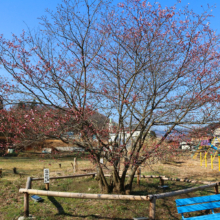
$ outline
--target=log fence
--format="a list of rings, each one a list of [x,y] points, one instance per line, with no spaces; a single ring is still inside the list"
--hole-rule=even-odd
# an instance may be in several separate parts
[[[150,178],[157,178],[160,180],[160,184],[163,185],[165,180],[172,181],[178,181],[190,183],[201,184],[207,184],[201,186],[195,187],[164,193],[150,195],[140,196],[129,195],[99,194],[75,193],[61,192],[53,191],[49,191],[49,183],[45,190],[40,190],[32,189],[32,181],[39,181],[45,178],[36,178],[28,177],[26,184],[26,188],[19,189],[19,193],[24,193],[24,216],[27,217],[29,216],[29,195],[53,196],[56,197],[74,198],[81,199],[89,199],[112,200],[119,200],[142,201],[149,201],[149,219],[154,220],[156,211],[156,203],[157,199],[162,199],[167,197],[171,197],[195,191],[201,190],[207,188],[214,187],[215,194],[219,194],[218,187],[220,182],[214,182],[200,181],[185,179],[172,178],[168,178],[164,176],[146,175],[142,175],[138,174],[140,175],[135,175],[135,177]],[[75,178],[82,177],[91,176],[95,177],[96,173],[88,173],[86,174],[81,174],[68,176],[50,177],[50,179],[54,179]],[[106,174],[105,176],[110,176],[110,174]]]
[[[50,177],[50,181],[52,179],[58,179],[73,178],[82,177],[89,176],[93,176],[93,177],[97,174],[95,173],[88,173],[86,174],[82,174],[74,175],[64,176]],[[45,179],[42,177],[38,178],[32,178],[32,181],[36,181],[43,180]]]

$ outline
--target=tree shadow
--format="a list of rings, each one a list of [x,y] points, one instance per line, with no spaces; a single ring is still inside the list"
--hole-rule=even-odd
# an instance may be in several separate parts
[[[62,214],[66,214],[61,204],[52,196],[48,196],[48,198],[53,204],[57,209],[58,213],[58,215]]]
[[[48,198],[57,209],[58,213],[54,215],[58,216],[57,215],[67,216],[81,218],[88,218],[88,217],[96,219],[101,219],[118,220],[133,220],[129,218],[119,218],[111,217],[113,218],[109,217],[104,217],[96,215],[79,215],[66,213],[63,208],[61,204],[52,196],[48,196]]]
[[[165,200],[163,200],[162,206],[163,204],[163,209],[167,209],[168,212],[170,217],[174,218],[172,219],[174,220],[174,219],[177,220],[181,218],[174,216],[174,214],[173,210],[171,210],[169,205],[167,205]]]
[[[104,217],[96,215],[70,215],[73,217],[82,218],[86,218],[86,219],[90,217],[91,219],[91,217],[95,219],[102,219],[117,220],[131,220],[134,218],[123,218],[109,217]]]

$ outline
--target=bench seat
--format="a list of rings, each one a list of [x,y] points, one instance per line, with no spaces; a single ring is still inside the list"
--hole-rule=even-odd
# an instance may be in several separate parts
[[[209,220],[216,219],[220,219],[220,213],[214,213],[216,214],[211,214],[200,216],[198,216],[186,218],[183,219],[190,220]]]
[[[216,208],[220,208],[220,196],[218,193],[217,195],[213,195],[207,196],[197,197],[182,199],[178,199],[176,200],[177,210],[179,214],[182,214],[182,219],[193,220],[199,220],[220,219],[220,213],[214,213],[214,209]],[[212,210],[212,214],[205,215],[186,218],[185,218],[183,214],[186,213],[198,211],[202,211],[203,210]]]

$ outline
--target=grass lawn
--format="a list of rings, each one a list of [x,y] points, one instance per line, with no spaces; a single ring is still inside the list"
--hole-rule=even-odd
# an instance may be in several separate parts
[[[40,203],[36,203],[30,199],[30,214],[34,215],[37,219],[47,220],[59,219],[122,219],[131,219],[134,217],[147,217],[149,212],[149,201],[130,201],[108,200],[77,199],[53,197],[43,197],[45,202]],[[43,168],[50,168],[50,176],[69,175],[73,175],[73,169],[70,163],[74,161],[71,157],[57,159],[43,158],[34,158],[11,157],[9,158],[0,158],[0,168],[3,168],[3,178],[0,179],[1,188],[0,189],[0,220],[11,220],[23,215],[23,195],[18,193],[19,188],[24,188],[28,176],[39,177],[43,177]],[[183,175],[178,169],[188,168],[190,171],[190,167],[194,162],[189,158],[188,163],[184,158],[183,163],[173,161],[172,163],[154,165],[155,171],[150,168],[142,168],[142,174],[157,174],[160,172],[171,177],[181,177],[186,175],[195,179],[206,180],[210,180],[214,181],[218,179],[218,175],[215,170],[208,173],[195,176],[194,173],[186,173]],[[100,193],[98,187],[97,182],[91,177],[82,177],[82,178],[50,180],[50,191],[56,191],[86,193]],[[156,219],[172,220],[173,219],[181,219],[181,217],[177,212],[175,203],[175,199],[182,198],[214,194],[214,189],[210,188],[205,190],[184,195],[157,200],[156,207]],[[159,181],[156,179],[143,179],[142,177],[140,186],[137,186],[135,178],[133,186],[133,195],[143,195],[166,192],[182,189],[195,186],[194,184],[166,181],[165,184],[170,186],[169,190],[158,189]],[[87,160],[78,158],[79,169],[89,168],[93,168],[92,164]],[[45,189],[43,181],[34,181],[32,185],[32,189]],[[16,166],[18,173],[23,175],[13,174],[12,170]],[[58,166],[61,162],[61,168]],[[83,173],[81,170],[77,173]]]

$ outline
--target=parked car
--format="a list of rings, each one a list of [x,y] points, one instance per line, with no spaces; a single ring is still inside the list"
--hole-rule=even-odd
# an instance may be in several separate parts
[[[45,153],[49,154],[48,153],[50,154],[52,151],[52,149],[50,148],[44,148],[42,152],[43,153],[47,154]]]
[[[180,149],[185,150],[191,150],[191,145],[186,142],[180,142]]]

